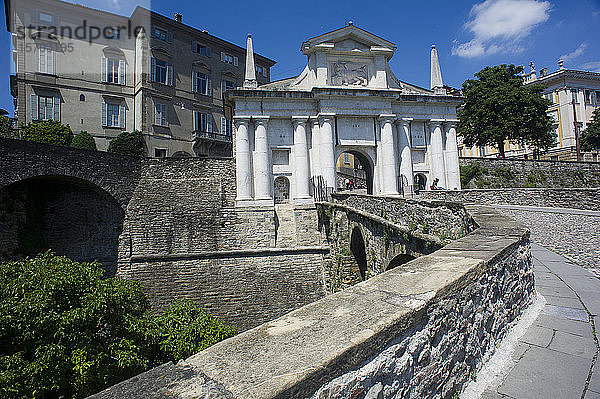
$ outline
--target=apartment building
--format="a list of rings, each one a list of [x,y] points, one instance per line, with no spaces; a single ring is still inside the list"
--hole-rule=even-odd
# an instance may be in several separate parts
[[[52,119],[71,126],[74,133],[84,130],[93,135],[100,150],[106,150],[111,140],[123,131],[140,130],[145,138],[147,155],[155,157],[202,156],[231,156],[232,117],[224,112],[224,91],[242,85],[245,64],[245,49],[183,23],[183,17],[177,13],[172,19],[138,6],[130,17],[123,16],[57,0],[5,0],[7,26],[13,37],[15,75],[11,77],[11,91],[15,100],[15,113],[18,123]],[[276,62],[255,54],[257,80],[263,84],[269,82],[270,69]]]

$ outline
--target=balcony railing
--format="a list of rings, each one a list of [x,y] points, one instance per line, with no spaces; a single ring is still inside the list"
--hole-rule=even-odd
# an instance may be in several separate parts
[[[225,142],[229,143],[233,140],[232,139],[231,135],[226,135],[218,133],[210,132],[199,131],[195,131],[194,133],[196,141],[197,140],[202,139],[206,139],[221,142]]]

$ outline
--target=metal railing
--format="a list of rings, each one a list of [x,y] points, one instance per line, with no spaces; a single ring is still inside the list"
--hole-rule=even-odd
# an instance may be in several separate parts
[[[195,139],[207,139],[215,141],[226,142],[230,142],[233,140],[232,139],[231,135],[226,135],[218,133],[213,132],[195,131],[194,134],[195,135]]]
[[[310,179],[310,194],[313,198],[315,202],[322,202],[329,201],[331,197],[333,191],[333,187],[328,187],[323,176],[315,176]]]

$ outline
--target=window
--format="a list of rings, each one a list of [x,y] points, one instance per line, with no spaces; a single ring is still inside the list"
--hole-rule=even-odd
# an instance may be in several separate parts
[[[197,111],[194,111],[194,130],[204,132],[213,132],[212,125],[212,114],[201,113]]]
[[[38,16],[38,20],[41,22],[52,24],[53,22],[53,17],[51,14],[43,12],[39,12]]]
[[[572,102],[576,104],[578,103],[577,94],[577,89],[571,89]]]
[[[39,64],[38,67],[38,71],[42,73],[53,74],[55,73],[54,64],[54,49],[50,46],[42,45],[38,47]]]
[[[221,84],[222,89],[222,93],[224,93],[229,89],[235,89],[237,85],[236,84],[234,81],[224,80],[226,79],[222,80],[222,86]]]
[[[171,43],[173,40],[173,33],[164,29],[153,26],[151,28],[151,34],[153,38],[161,40],[167,42]]]
[[[192,51],[201,55],[205,56],[210,57],[212,52],[210,47],[204,45],[197,42],[198,41],[193,40],[192,43]]]
[[[84,94],[80,94],[80,101],[85,101],[85,95]]]
[[[60,121],[60,98],[58,95],[52,96],[42,95],[38,95],[32,92],[30,101],[31,109],[31,117],[32,121],[36,121],[51,120]]]
[[[168,123],[167,116],[166,104],[160,103],[155,103],[155,113],[154,124],[156,125],[163,126],[167,126]]]
[[[125,61],[113,58],[107,58],[103,57],[101,66],[102,70],[102,81],[104,82],[118,84],[125,84]]]
[[[350,160],[349,155],[348,153],[344,153],[344,163],[346,164],[350,164]]]
[[[222,52],[221,53],[221,60],[222,62],[236,66],[239,64],[238,57]]]
[[[154,156],[157,158],[166,158],[167,156],[167,149],[161,148],[155,148],[154,151]]]
[[[584,102],[587,106],[587,104],[593,104],[592,95],[594,93],[589,90],[584,90]]]
[[[224,117],[222,117],[221,120],[221,134],[229,136],[233,135],[232,134],[232,121],[230,120],[228,120]]]
[[[173,85],[173,66],[171,63],[151,57],[151,80],[156,82],[171,86]]]
[[[212,90],[211,83],[209,75],[197,71],[193,71],[193,79],[192,77],[193,85],[193,91],[205,95],[212,95]]]
[[[267,75],[267,68],[262,66],[258,66],[258,64],[255,68],[256,73],[262,76],[266,77]]]
[[[125,128],[125,103],[102,102],[102,125],[106,127],[112,127]]]

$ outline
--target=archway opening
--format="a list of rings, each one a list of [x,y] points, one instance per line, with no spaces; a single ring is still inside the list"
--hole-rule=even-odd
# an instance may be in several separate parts
[[[390,262],[387,267],[386,270],[390,270],[396,267],[404,264],[414,259],[415,259],[415,257],[409,254],[400,254],[396,256],[390,261]]]
[[[355,227],[352,232],[351,237],[350,248],[353,256],[358,266],[358,271],[362,280],[366,280],[367,264],[365,245],[363,236],[359,228]]]
[[[116,272],[118,256],[119,237],[122,231],[125,213],[119,204],[111,195],[92,183],[79,179],[62,176],[46,176],[26,179],[0,189],[0,259],[13,259],[26,256],[31,256],[50,249],[59,255],[78,261],[90,262],[96,260],[102,263],[106,276],[114,276]]]
[[[336,162],[337,187],[338,191],[343,190],[358,190],[369,194],[373,194],[373,168],[367,157],[363,154],[357,151],[350,150],[341,153]]]
[[[426,190],[427,184],[427,178],[424,174],[420,173],[418,173],[414,175],[414,189],[417,191],[422,191]]]
[[[275,204],[289,203],[290,189],[290,182],[288,178],[284,176],[278,176],[274,181],[274,200]]]

